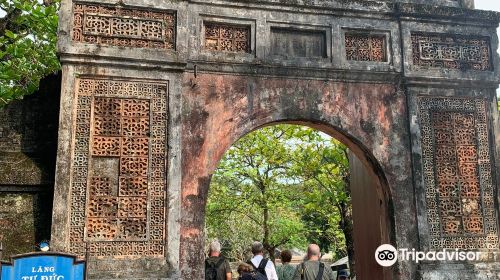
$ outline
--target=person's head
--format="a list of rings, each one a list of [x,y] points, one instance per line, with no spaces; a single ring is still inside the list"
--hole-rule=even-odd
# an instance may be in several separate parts
[[[283,250],[285,251],[281,251],[280,255],[281,259],[281,262],[284,263],[289,263],[291,261],[292,257],[291,251],[289,250]]]
[[[218,240],[214,240],[210,243],[209,248],[209,255],[212,256],[219,256],[221,251],[221,245],[219,241]]]
[[[319,260],[321,256],[320,249],[318,245],[316,244],[310,244],[307,249],[307,256],[308,260]]]
[[[337,280],[347,280],[349,276],[349,274],[346,270],[342,270],[338,272]]]
[[[246,263],[241,263],[240,265],[239,263],[237,270],[238,274],[243,274],[241,273],[249,272],[253,271],[253,270],[252,266]]]
[[[256,241],[252,244],[251,250],[253,255],[263,255],[264,251],[263,243]]]

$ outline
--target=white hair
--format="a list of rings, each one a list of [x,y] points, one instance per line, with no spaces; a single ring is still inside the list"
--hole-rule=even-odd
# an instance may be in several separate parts
[[[213,240],[210,244],[209,248],[210,252],[220,252],[221,250],[221,245],[219,241],[217,240]]]

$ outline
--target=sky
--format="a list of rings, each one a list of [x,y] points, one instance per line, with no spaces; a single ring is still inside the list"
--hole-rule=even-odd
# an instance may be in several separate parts
[[[475,8],[478,9],[485,10],[489,10],[500,11],[500,1],[496,0],[475,0]]]
[[[490,10],[500,12],[500,1],[498,0],[475,0],[475,8],[477,9],[486,10]],[[500,38],[500,27],[497,32]],[[500,54],[500,49],[498,51]]]
[[[500,1],[498,0],[475,0],[475,7],[476,9],[487,10],[491,10],[500,12]],[[500,89],[497,89],[497,96],[499,96],[500,98]],[[498,36],[500,37],[500,27],[497,31]],[[498,50],[497,50],[500,54],[500,49]]]

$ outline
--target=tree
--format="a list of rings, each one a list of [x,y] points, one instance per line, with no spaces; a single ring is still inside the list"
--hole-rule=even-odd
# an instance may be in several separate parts
[[[348,256],[352,273],[355,269],[354,258],[354,247],[352,213],[352,206],[350,193],[349,166],[346,147],[333,138],[326,138],[318,133],[310,133],[309,143],[300,145],[296,155],[298,160],[295,165],[303,180],[303,185],[311,191],[307,192],[303,214],[303,218],[308,224],[308,228],[316,229],[309,232],[308,240],[314,241],[328,251],[332,245],[337,257]]]
[[[308,242],[319,243],[324,250],[332,249],[341,257],[346,255],[344,233],[340,227],[348,216],[340,212],[350,210],[350,196],[344,192],[348,170],[348,163],[345,154],[346,148],[337,141],[318,131],[304,127],[292,125],[276,125],[255,131],[238,140],[226,153],[212,179],[207,206],[207,238],[218,238],[230,245],[230,257],[243,260],[250,243],[254,240],[261,240],[266,250],[271,253],[281,247],[292,247],[305,248]]]
[[[238,141],[229,149],[212,179],[211,192],[207,209],[209,235],[216,235],[222,239],[232,239],[226,234],[221,234],[229,229],[241,231],[247,234],[244,240],[249,241],[253,239],[261,240],[265,248],[273,259],[275,249],[284,244],[304,243],[305,239],[300,240],[300,234],[303,230],[303,225],[300,217],[295,210],[298,197],[298,187],[294,185],[294,178],[288,173],[289,165],[286,141],[291,139],[289,131],[296,127],[289,127],[273,126],[251,133]],[[239,247],[249,247],[249,242]],[[219,223],[210,223],[216,220]]]
[[[49,0],[40,1],[32,0],[0,0],[0,8],[5,15],[0,20],[0,107],[15,99],[19,99],[23,96],[32,93],[37,90],[40,80],[44,77],[59,70],[60,66],[56,53],[57,31],[59,0]]]

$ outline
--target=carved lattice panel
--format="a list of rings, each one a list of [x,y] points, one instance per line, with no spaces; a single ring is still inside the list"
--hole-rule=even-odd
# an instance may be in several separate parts
[[[428,67],[467,70],[486,71],[493,71],[491,60],[490,38],[486,37],[481,37],[454,35],[419,33],[412,33],[411,37],[412,41],[413,60],[413,64],[420,67]]]
[[[70,237],[70,248],[72,253],[83,256],[88,242],[91,256],[163,256],[165,247],[165,203],[166,165],[167,85],[153,82],[125,81],[120,80],[83,78],[78,80],[74,156],[82,160],[74,163],[72,181],[70,214],[71,218]]]
[[[387,61],[386,46],[386,35],[377,35],[354,33],[345,33],[345,39],[346,59],[356,61],[366,61],[385,62]]]
[[[233,25],[214,23],[204,22],[205,36],[205,41],[204,43],[205,49],[217,51],[241,52],[245,53],[250,52],[249,44],[250,40],[250,26]]]
[[[73,10],[73,26],[72,35],[73,41],[101,45],[143,48],[168,49],[175,49],[175,16],[173,12],[169,12],[153,10],[134,9],[117,6],[112,6],[96,4],[75,3]]]
[[[422,97],[419,101],[419,113],[422,142],[423,167],[428,220],[430,228],[431,248],[492,249],[499,248],[496,212],[494,205],[494,190],[490,152],[489,135],[487,121],[487,101],[480,99],[437,98],[426,98]]]

